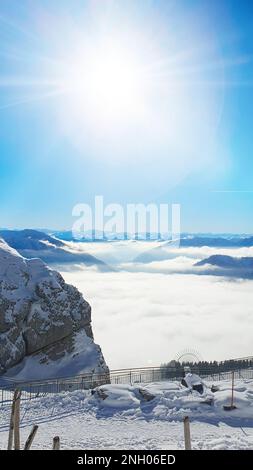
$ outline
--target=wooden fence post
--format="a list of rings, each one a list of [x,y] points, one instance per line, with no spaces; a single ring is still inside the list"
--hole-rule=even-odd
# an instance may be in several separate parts
[[[60,440],[59,436],[55,436],[53,439],[53,450],[60,450]]]
[[[185,446],[185,450],[191,450],[191,444],[190,427],[190,421],[188,416],[186,416],[183,421],[184,423],[184,434]]]
[[[20,450],[20,403],[21,391],[18,391],[17,394],[15,403],[14,418],[14,449],[16,450]]]
[[[24,448],[24,450],[29,450],[33,441],[35,436],[38,429],[38,425],[34,425],[26,441]]]
[[[18,390],[15,390],[14,393],[13,397],[12,404],[11,412],[9,429],[8,442],[7,450],[11,450],[13,445],[13,438],[14,424],[14,420],[15,406]]]

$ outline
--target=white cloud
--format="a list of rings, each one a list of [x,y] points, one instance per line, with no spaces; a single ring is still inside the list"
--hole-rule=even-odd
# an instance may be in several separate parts
[[[72,252],[82,253],[85,252],[90,254],[112,265],[130,262],[134,261],[138,255],[146,254],[152,251],[152,262],[161,261],[160,254],[162,251],[168,261],[175,258],[188,259],[193,263],[215,254],[241,257],[248,256],[253,256],[253,247],[231,248],[220,248],[204,246],[205,247],[182,247],[174,248],[169,246],[167,242],[149,241],[142,241],[129,240],[125,241],[105,242],[92,242],[82,243],[68,242],[67,244]]]
[[[186,348],[198,350],[205,359],[221,359],[252,354],[252,281],[230,280],[213,276],[195,276],[191,274],[167,274],[163,273],[163,266],[166,268],[164,272],[168,272],[172,264],[174,270],[190,272],[190,266],[195,262],[190,255],[194,249],[184,249],[184,256],[175,259],[151,263],[152,272],[144,272],[146,265],[140,265],[137,272],[122,271],[114,273],[102,273],[87,269],[80,271],[62,273],[66,281],[77,286],[92,306],[92,316],[95,339],[101,346],[110,368],[134,367],[150,365],[158,365],[175,357],[178,352]],[[92,254],[99,256],[99,250],[113,254],[114,244],[94,244]],[[204,252],[200,258],[210,255],[210,248],[208,254]]]

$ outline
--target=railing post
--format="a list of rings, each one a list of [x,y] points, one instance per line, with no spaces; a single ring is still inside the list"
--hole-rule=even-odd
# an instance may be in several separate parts
[[[234,405],[234,370],[232,373],[232,386],[231,401],[231,409]]]

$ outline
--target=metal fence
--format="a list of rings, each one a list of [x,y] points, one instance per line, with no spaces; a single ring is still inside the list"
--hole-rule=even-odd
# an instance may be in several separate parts
[[[11,380],[4,386],[0,387],[0,406],[12,401],[13,393],[16,388],[22,390],[22,400],[29,400],[50,394],[59,393],[64,391],[85,390],[94,388],[97,386],[110,383],[113,384],[128,384],[132,385],[136,384],[157,382],[164,381],[180,381],[183,376],[183,370],[181,366],[180,368],[164,366],[165,367],[148,367],[128,369],[113,370],[107,373],[101,374],[84,374],[72,377],[65,377],[47,380],[24,382],[19,382]],[[234,379],[253,379],[253,365],[243,368],[239,368],[231,367],[231,370],[216,372],[214,368],[198,369],[197,365],[191,369],[200,375],[203,380],[215,382],[222,380],[230,380],[234,371]]]
[[[111,383],[118,384],[126,384],[128,383],[132,385],[135,383],[147,383],[165,381],[179,381],[183,378],[183,374],[181,369],[164,369],[162,367],[158,368],[129,370],[119,374],[118,371],[114,371],[110,374],[111,378]],[[216,372],[211,369],[199,370],[192,370],[195,372],[204,380],[208,381],[212,381],[229,380],[232,376],[232,372],[234,372],[234,377],[237,379],[253,379],[253,367],[242,369],[235,369],[228,371],[224,371]]]

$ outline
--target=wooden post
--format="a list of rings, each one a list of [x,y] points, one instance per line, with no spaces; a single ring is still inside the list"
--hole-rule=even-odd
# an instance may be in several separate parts
[[[183,421],[184,423],[184,434],[185,446],[185,450],[191,450],[191,444],[190,427],[190,421],[188,416],[186,416]]]
[[[24,448],[24,450],[29,450],[33,441],[35,436],[38,429],[38,425],[34,425],[26,441]]]
[[[21,391],[17,391],[16,401],[15,401],[14,420],[14,449],[16,450],[20,450],[20,403]]]
[[[15,390],[14,392],[12,404],[11,412],[9,429],[8,442],[7,450],[12,450],[13,442],[14,421],[15,406],[18,392],[18,391],[19,390]]]
[[[60,450],[60,440],[59,436],[55,436],[53,439],[53,450]]]

